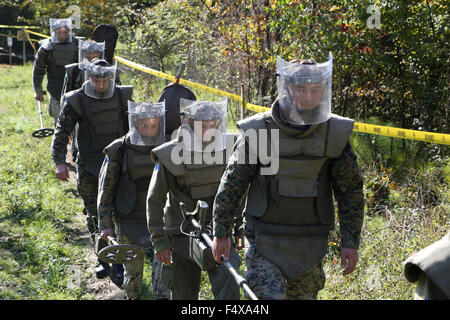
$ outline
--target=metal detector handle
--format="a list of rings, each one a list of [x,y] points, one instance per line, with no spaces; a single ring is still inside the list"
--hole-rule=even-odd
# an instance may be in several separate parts
[[[231,274],[235,280],[238,285],[243,288],[243,289],[249,296],[252,300],[259,300],[257,297],[249,287],[245,278],[240,275],[228,260],[225,260],[224,255],[222,255],[223,263],[227,269]],[[201,235],[202,237],[211,249],[213,246],[213,242],[207,234],[203,233]],[[195,221],[196,220],[192,218],[192,220],[194,220]]]
[[[119,243],[114,239],[116,238],[110,237],[112,236],[107,236],[108,240],[111,245],[119,245]]]
[[[185,63],[181,63],[180,67],[175,77],[175,83],[177,83],[178,84],[182,74],[184,71],[185,67]]]
[[[199,200],[194,211],[192,212],[186,212],[186,208],[184,203],[180,203],[181,210],[183,215],[195,228],[195,229],[199,231],[203,229],[201,225],[197,221],[194,217],[198,212],[200,217],[204,216],[204,212],[209,208],[206,202]],[[257,297],[249,287],[246,281],[236,270],[228,260],[226,260],[222,254],[223,263],[227,269],[231,274],[235,280],[238,285],[247,293],[252,300],[259,300]],[[208,246],[212,249],[213,247],[213,242],[207,233],[203,232],[200,232],[201,237],[202,237]]]
[[[40,120],[41,128],[42,129],[44,128],[42,115],[41,102],[40,100],[36,100],[38,101],[38,107],[39,111],[38,112],[40,116]],[[46,91],[42,90],[41,92],[43,96],[46,95]]]
[[[41,105],[41,101],[39,100],[37,100],[38,104],[38,112],[40,117],[40,121],[41,129],[44,127],[43,123],[42,112]]]

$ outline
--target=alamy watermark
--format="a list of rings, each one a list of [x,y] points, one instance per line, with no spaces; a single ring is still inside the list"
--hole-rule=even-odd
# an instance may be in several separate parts
[[[67,13],[72,14],[70,17],[73,23],[72,25],[74,29],[81,29],[81,10],[79,6],[75,5],[70,5],[66,10]]]
[[[381,14],[380,10],[377,6],[373,5],[372,5],[368,7],[366,11],[369,14],[371,14],[368,19],[367,18],[366,24],[369,29],[380,29],[381,27]]]
[[[203,132],[200,124],[194,124],[194,131],[181,127],[179,132],[175,131],[172,136],[172,140],[181,137],[181,142],[176,145],[172,150],[171,155],[171,160],[175,165],[188,164],[200,164],[215,165],[226,164],[228,160],[232,155],[237,158],[237,164],[261,164],[260,171],[261,175],[272,175],[277,173],[279,168],[279,129],[248,129],[242,135],[241,139],[246,139],[249,150],[247,155],[245,151],[245,144],[241,143],[235,145],[235,135],[224,135],[222,131],[217,129],[209,129]],[[205,146],[198,137],[207,137],[208,142]]]

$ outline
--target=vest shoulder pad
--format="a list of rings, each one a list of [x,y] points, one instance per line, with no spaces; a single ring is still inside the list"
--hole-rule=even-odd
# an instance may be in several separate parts
[[[262,129],[266,128],[265,121],[267,112],[263,112],[265,113],[259,113],[257,114],[242,120],[238,122],[237,123],[238,128],[239,128],[245,131],[251,128],[256,129]]]
[[[119,137],[121,138],[118,138],[112,142],[106,147],[104,149],[104,153],[108,155],[113,155],[115,159],[116,158],[121,158],[120,154],[118,153],[122,153],[122,149],[124,144],[124,137]]]
[[[408,259],[403,262],[404,268],[404,274],[407,280],[412,283],[417,282],[422,271],[450,298],[450,274],[448,270],[450,266],[450,233],[449,233],[441,239],[409,257]]]
[[[74,90],[67,93],[63,95],[63,101],[67,101],[78,114],[82,114],[81,109],[79,96],[81,89],[82,88],[75,90]]]
[[[42,40],[39,43],[41,48],[47,51],[50,51],[54,49],[53,43],[52,43],[50,38]]]
[[[132,96],[133,92],[133,86],[127,85],[119,85],[115,87],[122,92],[122,94],[124,99],[130,100]]]
[[[184,174],[184,169],[182,165],[177,165],[172,162],[171,156],[173,149],[180,143],[175,139],[158,146],[151,151],[151,155],[152,161],[156,163],[158,161],[166,167],[174,176],[178,176]]]
[[[334,158],[339,156],[342,152],[348,141],[353,130],[354,122],[352,119],[332,114],[331,118],[330,118],[328,123],[329,127],[328,134],[328,138],[326,154],[329,157]]]

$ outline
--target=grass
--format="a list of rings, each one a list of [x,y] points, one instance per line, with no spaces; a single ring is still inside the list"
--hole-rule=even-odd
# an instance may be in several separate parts
[[[76,287],[68,285],[71,276],[69,271],[74,269],[76,265],[87,263],[83,258],[82,249],[69,240],[80,226],[76,218],[81,209],[80,201],[76,196],[75,185],[61,185],[54,177],[54,170],[49,150],[51,138],[43,139],[32,138],[31,133],[41,127],[31,85],[32,64],[23,67],[15,67],[0,70],[1,77],[0,92],[0,178],[0,237],[0,299],[79,299],[90,298],[82,291],[82,286]],[[44,107],[45,126],[52,127],[52,121]]]
[[[76,187],[73,183],[61,183],[54,176],[54,167],[50,154],[51,138],[37,139],[31,137],[31,133],[40,126],[37,108],[31,87],[32,64],[24,67],[0,68],[0,290],[0,299],[95,299],[95,292],[89,289],[89,280],[96,276],[91,273],[92,263],[87,257],[87,252],[92,252],[92,245],[79,239],[85,228],[81,199],[77,196]],[[369,300],[390,299],[413,299],[414,285],[407,282],[402,273],[402,263],[407,257],[439,239],[450,230],[449,199],[450,164],[447,157],[443,156],[428,160],[424,159],[408,164],[406,155],[400,151],[398,140],[394,143],[395,158],[386,158],[392,148],[390,140],[368,144],[365,135],[353,135],[352,140],[365,181],[366,214],[363,226],[358,268],[349,277],[341,274],[339,250],[339,231],[331,233],[330,245],[324,264],[327,280],[325,288],[319,293],[319,299],[365,299]],[[166,82],[127,71],[121,75],[122,83],[135,85],[135,101],[149,100],[156,101]],[[144,270],[143,299],[152,299],[151,284],[151,264],[146,260]],[[206,273],[202,274],[201,299],[213,299]],[[46,103],[43,111],[45,126],[52,126]],[[422,144],[412,141],[408,151],[421,149]],[[198,99],[219,99],[196,92]],[[232,130],[233,122],[231,118],[228,125]],[[242,275],[245,268],[244,262],[240,270]]]

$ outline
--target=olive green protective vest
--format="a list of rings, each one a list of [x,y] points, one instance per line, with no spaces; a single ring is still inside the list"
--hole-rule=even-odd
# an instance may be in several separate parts
[[[67,101],[80,116],[76,138],[76,142],[79,150],[79,161],[86,164],[88,172],[94,176],[98,176],[104,158],[103,149],[113,141],[118,138],[123,136],[128,132],[127,107],[127,101],[131,100],[133,88],[130,86],[116,86],[114,94],[111,98],[105,99],[95,99],[85,95],[82,88],[70,92],[65,95]]]
[[[70,43],[52,43],[50,39],[46,39],[41,42],[41,47],[50,53],[47,56],[47,75],[48,83],[47,87],[53,97],[59,100],[60,98],[63,86],[65,74],[65,66],[74,63],[78,61],[78,40],[75,37]]]
[[[279,171],[273,175],[261,175],[259,171],[251,181],[244,213],[247,219],[247,228],[255,233],[255,246],[257,251],[267,259],[278,266],[288,278],[295,278],[321,260],[326,253],[328,233],[334,226],[335,211],[333,202],[329,168],[330,160],[339,156],[347,143],[353,128],[353,120],[335,115],[324,123],[313,125],[303,132],[285,125],[278,116],[280,110],[276,101],[270,110],[238,122],[238,126],[245,132],[253,128],[262,133],[261,129],[267,129],[267,139],[269,146],[271,139],[271,129],[279,129],[279,144]],[[250,153],[255,153],[261,163],[256,146],[260,145],[258,139],[258,143],[249,144]]]
[[[450,232],[446,236],[422,250],[409,257],[404,263],[404,274],[407,280],[412,283],[419,281],[418,286],[418,290],[421,284],[420,281],[421,276],[424,280],[429,279],[439,288],[442,294],[446,296],[447,299],[450,299]],[[444,299],[441,295],[438,297],[428,297],[431,299]],[[427,277],[423,277],[424,273]],[[432,294],[432,292],[427,294]]]
[[[146,199],[150,181],[154,167],[154,163],[150,155],[150,151],[156,146],[138,146],[130,144],[128,134],[122,139],[122,144],[120,150],[122,157],[122,170],[116,188],[116,192],[114,202],[114,214],[120,226],[121,232],[129,239],[145,247],[150,246],[150,234],[147,228],[146,215]]]
[[[175,165],[171,158],[172,152],[176,146],[180,146],[180,142],[176,139],[166,143],[152,150],[152,156],[155,162],[158,161],[176,178],[177,186],[169,191],[169,203],[165,208],[165,227],[168,232],[173,233],[179,233],[179,229],[183,220],[179,202],[183,202],[186,206],[188,211],[193,211],[198,200],[202,200],[208,203],[209,209],[206,218],[206,223],[210,224],[212,217],[211,212],[213,202],[219,186],[221,178],[226,167],[228,158],[232,153],[234,144],[239,136],[236,134],[226,134],[226,143],[227,147],[223,150],[215,154],[215,159],[220,159],[217,163],[209,164],[204,162],[197,164],[196,159],[204,159],[205,153],[193,152],[182,149],[181,156],[183,159],[183,163]]]

